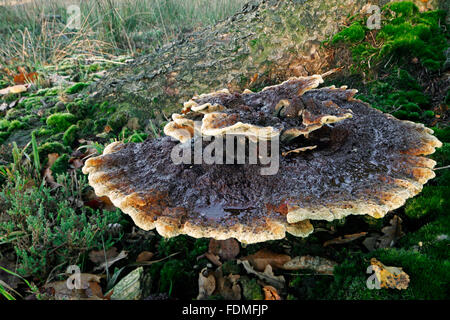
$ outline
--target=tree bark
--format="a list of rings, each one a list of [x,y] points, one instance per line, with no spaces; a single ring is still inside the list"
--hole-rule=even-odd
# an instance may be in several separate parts
[[[154,52],[136,59],[131,63],[115,69],[91,88],[95,100],[109,100],[121,110],[144,121],[152,118],[163,120],[182,107],[182,103],[196,94],[205,93],[224,88],[241,91],[246,88],[255,90],[269,84],[283,81],[290,77],[322,73],[331,68],[339,57],[335,57],[321,46],[321,42],[327,39],[338,31],[348,17],[359,12],[368,4],[368,0],[261,0],[250,2],[243,7],[242,11],[214,26],[186,35]],[[418,6],[431,5],[440,0],[432,0],[426,4],[419,0],[414,0]],[[382,6],[390,0],[373,0],[369,3]]]

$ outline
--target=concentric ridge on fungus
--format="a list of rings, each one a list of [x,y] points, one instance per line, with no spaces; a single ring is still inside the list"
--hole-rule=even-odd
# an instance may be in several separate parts
[[[419,193],[426,182],[435,176],[433,169],[436,162],[423,156],[432,153],[443,144],[432,135],[433,131],[420,124],[399,120],[388,114],[383,113],[354,98],[356,90],[332,87],[316,89],[323,81],[320,74],[308,77],[292,78],[278,85],[267,87],[257,93],[246,90],[242,93],[230,93],[227,89],[193,97],[165,128],[166,137],[135,143],[114,142],[106,147],[102,155],[86,160],[83,172],[89,175],[89,182],[98,196],[108,196],[114,204],[132,217],[136,225],[146,230],[155,228],[162,236],[169,237],[185,234],[195,237],[211,237],[217,239],[235,238],[247,244],[283,238],[287,232],[304,238],[314,230],[309,220],[334,220],[350,215],[365,214],[378,218],[403,205],[407,199]],[[250,142],[281,138],[279,170],[275,175],[260,175],[261,164],[174,164],[170,156],[173,148],[181,141],[192,145],[199,135],[215,138],[219,136],[245,136]],[[201,126],[193,125],[200,120]]]

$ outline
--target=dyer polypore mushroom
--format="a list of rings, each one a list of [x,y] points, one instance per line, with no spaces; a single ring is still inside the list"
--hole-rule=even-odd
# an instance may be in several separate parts
[[[389,114],[385,114],[354,98],[356,90],[333,86],[316,89],[323,81],[320,74],[308,77],[292,78],[278,85],[267,87],[256,93],[246,90],[242,93],[231,93],[225,90],[193,97],[165,128],[166,137],[148,140],[142,143],[113,143],[107,146],[101,156],[88,159],[82,171],[89,175],[89,182],[98,196],[108,196],[114,204],[132,217],[136,225],[146,230],[155,228],[164,238],[184,234],[196,237],[210,237],[221,240],[233,237],[246,244],[284,238],[287,232],[304,238],[314,230],[310,220],[334,220],[350,215],[368,215],[378,218],[403,205],[407,199],[419,193],[426,182],[434,176],[435,161],[422,156],[433,153],[442,144],[432,135],[433,131],[420,124],[398,120]],[[256,150],[256,160],[246,156],[239,161],[237,147],[224,148],[223,160],[216,148],[212,153],[217,161],[213,163],[195,157],[196,150],[211,152],[211,143],[231,137],[247,151]],[[269,165],[262,160],[260,147],[265,140],[267,152],[277,160],[277,171],[267,174],[260,173]],[[192,153],[181,163],[173,160],[173,149],[181,145]],[[279,146],[271,143],[279,140]]]

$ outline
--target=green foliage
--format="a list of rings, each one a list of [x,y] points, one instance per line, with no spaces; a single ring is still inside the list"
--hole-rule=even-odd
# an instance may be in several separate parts
[[[65,90],[65,93],[69,94],[73,94],[77,93],[85,88],[90,84],[87,83],[79,82],[70,87]]]
[[[77,195],[73,193],[73,186],[67,176],[61,175],[57,181],[63,186],[54,191],[44,186],[29,186],[21,177],[17,177],[14,181],[10,181],[0,193],[0,200],[3,204],[0,211],[3,218],[0,224],[0,237],[16,232],[23,232],[22,236],[10,241],[14,247],[18,258],[18,272],[25,277],[31,275],[40,279],[44,280],[53,267],[77,263],[84,253],[91,248],[103,248],[103,243],[107,250],[116,240],[108,231],[108,224],[119,222],[121,215],[120,211],[112,212],[107,211],[99,212],[86,207],[78,208],[70,201],[76,201]],[[78,181],[82,189],[87,186],[85,177]]]
[[[242,288],[242,293],[243,297],[247,300],[263,300],[264,298],[261,288],[262,287],[258,284],[256,279],[250,279],[247,277],[242,277],[238,280],[241,284]]]
[[[119,111],[115,113],[109,118],[109,119],[107,123],[113,130],[117,132],[121,130],[123,126],[125,126],[127,124],[129,117],[129,115],[124,111]]]
[[[352,42],[350,43],[359,42],[363,40],[364,40],[366,31],[359,21],[351,24],[351,25],[335,35],[332,39],[332,43],[335,44],[339,42]]]
[[[69,167],[69,160],[70,158],[68,154],[63,154],[62,156],[58,157],[58,158],[50,168],[54,176],[61,174],[66,173]]]
[[[48,154],[52,153],[56,153],[61,154],[65,152],[66,152],[66,147],[60,143],[58,142],[47,142],[37,148],[39,153],[40,159],[44,160],[47,156]]]
[[[8,132],[11,132],[22,129],[26,127],[26,124],[18,120],[14,120],[12,121],[11,121],[8,128]]]
[[[58,132],[62,132],[69,128],[70,126],[76,122],[76,118],[73,114],[69,113],[56,113],[51,115],[47,118],[46,123],[49,127],[54,128]]]
[[[77,125],[72,125],[64,132],[63,139],[63,143],[68,146],[71,146],[76,140],[78,136],[79,128]]]
[[[330,43],[334,45],[341,43],[347,45],[352,45],[351,50],[353,59],[357,63],[355,71],[367,70],[375,64],[396,63],[400,65],[409,63],[413,58],[417,58],[420,64],[427,69],[433,71],[439,70],[445,61],[444,51],[447,47],[447,36],[445,26],[445,11],[434,11],[420,12],[413,2],[396,2],[386,4],[382,9],[382,26],[376,36],[377,43],[373,42],[372,36],[368,37],[370,30],[364,27],[366,17],[357,16],[352,24],[333,36]]]
[[[446,212],[450,211],[450,209],[446,195],[450,194],[450,187],[438,186],[425,186],[419,196],[413,198],[408,200],[405,209],[405,213],[409,218],[418,219],[430,214],[437,215]]]

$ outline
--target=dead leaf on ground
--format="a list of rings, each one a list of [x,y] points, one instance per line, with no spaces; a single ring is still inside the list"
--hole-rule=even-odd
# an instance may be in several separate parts
[[[106,251],[102,250],[93,250],[89,252],[89,258],[93,263],[98,264],[104,263],[107,260],[109,260],[113,259],[118,256],[118,252],[116,247],[112,247]]]
[[[135,117],[129,119],[126,126],[130,129],[133,130],[139,130],[140,128],[139,119]]]
[[[229,238],[231,239],[223,240],[218,240],[212,239],[210,240],[209,245],[208,252],[218,256],[224,261],[234,259],[239,254],[240,250],[239,243],[233,238]]]
[[[103,131],[106,133],[108,133],[112,131],[112,127],[108,125],[105,126]]]
[[[372,258],[370,261],[376,276],[381,288],[389,288],[401,290],[403,289],[407,289],[410,281],[409,275],[404,272],[401,267],[396,267],[386,266],[375,258]]]
[[[381,229],[383,235],[376,234],[370,237],[368,237],[363,241],[363,245],[370,251],[373,251],[380,248],[388,248],[394,246],[397,240],[401,238],[404,234],[402,230],[402,222],[401,218],[396,215],[390,220],[390,226],[387,226]]]
[[[240,275],[236,275],[230,274],[224,277],[220,266],[214,273],[216,281],[216,294],[220,295],[226,300],[241,300],[241,288],[238,282]]]
[[[326,241],[323,245],[323,247],[324,247],[335,244],[344,244],[355,240],[367,235],[367,232],[361,232],[359,233],[346,235],[342,236]]]
[[[282,268],[286,270],[312,270],[318,273],[323,274],[333,275],[334,267],[338,264],[335,262],[321,257],[307,256],[299,256],[295,257],[291,260],[285,263]]]
[[[151,260],[154,255],[154,253],[147,251],[142,251],[138,256],[136,260],[136,262],[140,262],[147,261]]]
[[[115,263],[127,257],[128,256],[128,252],[124,250],[122,250],[117,256],[111,259],[107,259],[107,260],[96,267],[95,266],[94,271],[99,270],[107,269]]]
[[[206,268],[204,268],[199,274],[199,278],[198,282],[199,288],[199,293],[197,297],[197,300],[201,300],[210,297],[213,293],[216,288],[216,281],[214,276],[212,272],[211,272]]]
[[[74,169],[78,169],[83,167],[84,163],[81,159],[77,158],[72,158],[68,161],[70,162],[68,163],[72,165]]]
[[[45,285],[44,286],[45,292],[48,293],[58,300],[95,300],[104,299],[103,294],[99,285],[101,277],[97,275],[85,273],[81,273],[77,275],[72,275],[68,280],[51,282]],[[79,283],[75,280],[78,275],[79,277]],[[69,287],[68,282],[70,285]]]
[[[20,85],[18,84],[23,84],[27,83],[34,82],[38,79],[38,74],[35,72],[28,73],[24,72],[18,73],[20,74],[15,75],[13,80],[15,84]]]
[[[50,187],[55,188],[61,187],[62,185],[56,182],[55,178],[53,177],[51,169],[48,166],[44,171],[44,172],[43,176],[45,181],[49,184]]]
[[[256,271],[255,270],[251,265],[248,260],[237,260],[238,264],[242,264],[247,272],[247,273],[256,275],[259,279],[274,287],[279,291],[284,289],[285,287],[285,280],[284,276],[280,275],[281,276],[275,276],[273,272],[272,268],[270,264],[267,264],[265,269],[264,272],[260,272]]]
[[[265,299],[263,300],[281,300],[281,298],[278,293],[277,291],[274,287],[270,286],[264,286],[263,288],[264,296],[265,294]]]
[[[219,256],[209,252],[207,252],[197,257],[197,262],[199,259],[206,258],[212,263],[217,266],[221,266],[222,264],[220,260]]]
[[[289,255],[276,253],[270,251],[266,249],[261,249],[255,253],[245,257],[239,259],[242,260],[248,260],[251,264],[257,271],[261,271],[265,270],[266,266],[270,265],[274,268],[282,268],[285,263],[291,260],[291,258]]]
[[[25,85],[21,84],[22,85],[16,85],[5,88],[0,90],[0,95],[13,94],[22,93],[27,91],[29,87],[29,85]]]

